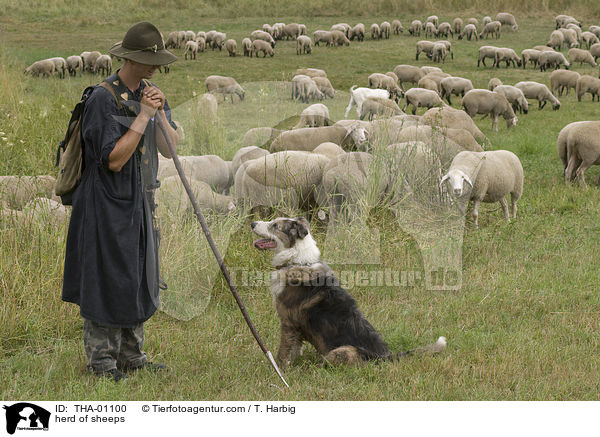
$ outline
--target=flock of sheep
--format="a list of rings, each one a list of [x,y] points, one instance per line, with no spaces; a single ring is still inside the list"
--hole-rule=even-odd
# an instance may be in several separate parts
[[[390,72],[369,74],[366,87],[352,86],[344,120],[332,121],[323,99],[334,97],[335,91],[325,71],[312,68],[296,69],[291,80],[291,99],[310,105],[302,111],[299,122],[293,129],[280,131],[271,127],[252,128],[243,136],[241,148],[229,162],[215,155],[182,157],[182,162],[201,204],[220,213],[233,213],[240,204],[251,207],[274,205],[285,199],[304,209],[325,208],[335,218],[346,205],[356,204],[367,186],[377,155],[383,153],[389,158],[378,184],[379,196],[395,199],[417,192],[417,185],[427,183],[440,200],[448,195],[461,197],[466,191],[474,203],[473,214],[477,226],[479,202],[500,202],[506,219],[516,216],[516,204],[523,191],[523,169],[517,156],[507,151],[483,151],[489,142],[471,119],[477,114],[489,115],[496,131],[498,118],[503,116],[509,128],[517,124],[517,113],[528,114],[528,99],[537,99],[541,110],[548,101],[555,110],[560,108],[559,96],[573,88],[579,100],[587,93],[600,100],[600,79],[568,70],[576,62],[586,62],[595,67],[598,55],[600,27],[592,26],[584,33],[576,19],[563,15],[556,17],[556,28],[547,44],[524,50],[519,57],[513,49],[484,46],[479,49],[478,66],[490,57],[496,68],[502,63],[525,68],[528,62],[543,70],[555,68],[550,76],[551,90],[545,84],[529,81],[508,85],[493,77],[487,89],[476,89],[468,78],[452,76],[433,66],[398,65]],[[348,45],[353,40],[364,41],[365,25],[334,24],[329,31],[317,30],[308,38],[305,25],[277,23],[255,31],[242,41],[243,55],[273,55],[276,42],[283,39],[296,40],[297,54],[310,54],[314,45]],[[583,171],[600,160],[600,121],[570,123],[559,133],[558,150],[567,182],[577,178],[584,184]],[[458,39],[499,38],[503,26],[518,32],[518,25],[513,14],[499,13],[494,20],[485,16],[479,31],[478,19],[439,23],[436,16],[413,21],[407,30],[410,35],[443,38],[458,35]],[[225,48],[231,56],[237,55],[237,43],[221,32],[170,32],[166,40],[167,47],[185,49],[184,57],[195,58],[198,52]],[[40,61],[48,68],[30,66],[27,70],[33,74],[71,73],[69,59],[80,58],[74,70],[97,72],[103,68],[100,59],[111,58],[96,52],[84,52],[81,56]],[[159,175],[163,183],[157,198],[169,208],[187,208],[185,194],[171,161],[160,159]],[[234,78],[214,75],[206,78],[205,83],[208,92],[203,100],[214,116],[217,112],[216,92],[242,102],[247,92]],[[416,60],[422,52],[433,62],[444,62],[449,53],[453,59],[452,44],[446,40],[416,42]],[[382,39],[405,31],[399,20],[370,26],[371,39]],[[0,180],[0,199],[9,193],[14,199],[23,178]],[[409,177],[410,166],[434,177],[428,179]],[[452,107],[451,96],[462,96],[461,110]],[[356,119],[347,119],[352,107],[356,107]],[[510,193],[513,210],[509,213],[506,197]],[[415,115],[418,107],[428,108],[422,116]],[[568,60],[557,50],[569,48]],[[404,113],[411,106],[413,115]],[[590,51],[578,48],[586,44]]]
[[[67,75],[72,76],[76,76],[79,71],[80,76],[84,71],[87,72],[104,76],[111,74],[112,70],[112,55],[102,54],[98,51],[86,51],[78,55],[71,55],[66,58],[60,57],[55,57],[37,61],[25,69],[24,73],[37,77],[39,76],[44,77],[56,76],[64,79]]]

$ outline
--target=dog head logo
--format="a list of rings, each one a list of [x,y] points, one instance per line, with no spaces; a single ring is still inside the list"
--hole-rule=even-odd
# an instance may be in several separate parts
[[[34,404],[28,403],[18,403],[11,406],[2,406],[6,411],[6,427],[8,434],[14,434],[17,429],[22,430],[48,430],[50,417],[50,412]]]

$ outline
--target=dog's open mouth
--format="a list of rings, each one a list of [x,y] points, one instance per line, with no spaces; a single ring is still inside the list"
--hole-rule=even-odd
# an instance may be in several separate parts
[[[261,250],[274,249],[278,246],[277,245],[275,241],[271,239],[259,239],[254,241],[254,245],[256,248]]]

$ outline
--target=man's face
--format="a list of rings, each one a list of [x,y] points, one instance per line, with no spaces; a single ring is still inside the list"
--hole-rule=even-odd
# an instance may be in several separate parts
[[[129,61],[132,65],[133,70],[138,77],[146,79],[151,79],[155,71],[159,66],[157,65],[147,65],[138,63],[133,61]]]

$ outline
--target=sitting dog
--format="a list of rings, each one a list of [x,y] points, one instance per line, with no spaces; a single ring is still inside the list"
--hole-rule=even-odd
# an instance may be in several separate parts
[[[440,337],[435,344],[395,354],[391,353],[381,336],[362,314],[352,296],[343,288],[328,265],[320,261],[320,252],[310,232],[308,220],[301,218],[278,218],[269,222],[259,221],[251,223],[252,231],[262,238],[254,242],[255,247],[262,250],[270,249],[274,251],[272,263],[276,270],[272,275],[271,291],[280,323],[280,344],[277,359],[281,366],[288,365],[301,354],[303,341],[309,341],[327,362],[334,364],[357,364],[367,360],[392,360],[402,356],[419,353],[438,353],[446,347],[446,338]]]

